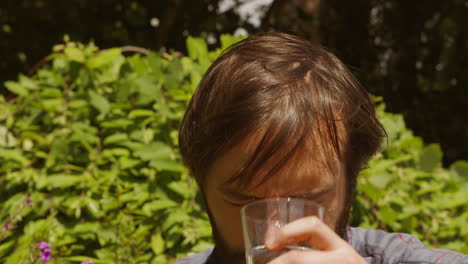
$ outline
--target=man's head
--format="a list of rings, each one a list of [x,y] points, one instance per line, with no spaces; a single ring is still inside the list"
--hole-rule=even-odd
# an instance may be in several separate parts
[[[213,228],[213,232],[218,253],[240,262],[243,257],[243,245],[239,210],[241,206],[256,199],[286,196],[301,196],[321,203],[326,209],[325,223],[341,235],[347,223],[352,194],[356,184],[356,178],[360,170],[379,147],[384,131],[375,116],[374,106],[365,90],[341,62],[333,55],[323,49],[295,36],[279,33],[265,33],[252,36],[232,46],[219,57],[209,69],[200,83],[189,105],[180,129],[179,144],[184,161],[197,181],[203,195]]]

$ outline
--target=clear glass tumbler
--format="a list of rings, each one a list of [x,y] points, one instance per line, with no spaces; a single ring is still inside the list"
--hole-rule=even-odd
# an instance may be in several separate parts
[[[241,214],[243,230],[244,242],[247,264],[265,264],[282,254],[291,250],[314,250],[309,246],[302,243],[290,245],[286,248],[280,251],[273,252],[269,251],[265,248],[265,240],[268,235],[285,225],[300,218],[310,216],[316,216],[323,221],[324,208],[317,203],[306,199],[296,198],[271,198],[269,199],[264,199],[253,202],[246,205],[241,209]]]

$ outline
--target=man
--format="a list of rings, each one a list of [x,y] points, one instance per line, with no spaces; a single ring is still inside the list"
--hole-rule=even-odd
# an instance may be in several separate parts
[[[241,206],[258,199],[277,197],[301,197],[318,202],[327,209],[323,222],[313,217],[307,217],[289,224],[281,229],[274,240],[266,242],[266,248],[277,250],[296,242],[305,242],[320,250],[308,251],[290,251],[270,263],[351,263],[355,264],[374,263],[468,263],[468,257],[451,251],[427,249],[414,237],[401,234],[389,234],[382,231],[346,227],[357,176],[368,160],[378,150],[385,131],[375,116],[374,106],[365,90],[341,62],[333,55],[323,49],[297,37],[281,33],[265,33],[250,37],[234,45],[215,61],[201,81],[189,105],[180,129],[180,148],[184,161],[199,185],[213,229],[215,248],[180,260],[175,263],[186,264],[218,263],[235,264],[245,263],[240,211]]]

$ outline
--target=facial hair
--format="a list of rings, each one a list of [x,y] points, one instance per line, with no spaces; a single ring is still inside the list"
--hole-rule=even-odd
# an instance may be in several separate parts
[[[246,262],[245,255],[244,251],[240,251],[233,249],[229,247],[227,242],[221,235],[218,231],[218,229],[210,210],[207,210],[208,215],[211,223],[212,229],[212,233],[215,244],[214,248],[206,263],[204,264],[245,264]]]

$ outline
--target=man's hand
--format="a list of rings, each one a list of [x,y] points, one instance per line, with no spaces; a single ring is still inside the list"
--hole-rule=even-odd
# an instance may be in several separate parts
[[[292,244],[300,242],[306,242],[311,246],[319,250],[292,250],[276,258],[267,264],[358,264],[368,264],[347,242],[342,239],[332,230],[325,224],[316,217],[312,216],[299,219],[286,225],[275,232],[273,236],[268,237],[265,243],[266,248],[272,251],[276,251],[281,250]]]

